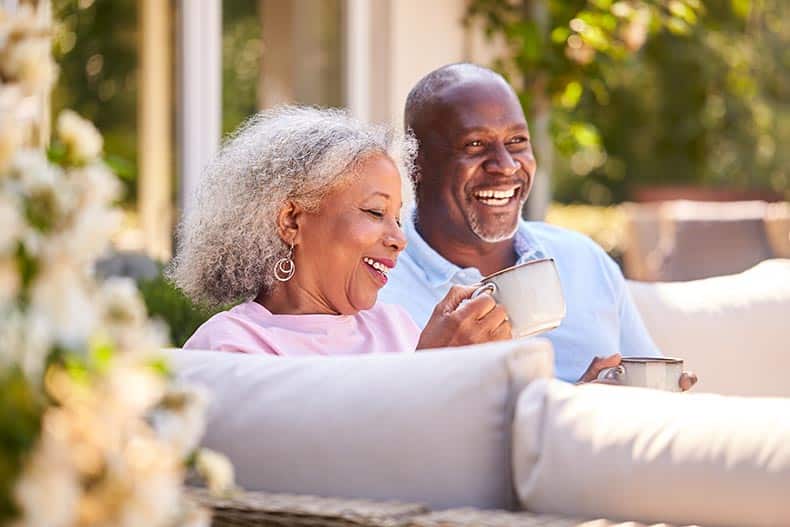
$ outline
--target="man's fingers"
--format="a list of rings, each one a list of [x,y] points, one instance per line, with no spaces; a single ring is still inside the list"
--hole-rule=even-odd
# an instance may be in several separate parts
[[[578,383],[590,382],[596,380],[601,370],[618,366],[621,361],[621,355],[618,353],[605,357],[595,357],[591,362],[587,369],[579,380]]]
[[[687,391],[691,388],[697,383],[698,379],[697,375],[693,372],[688,372],[684,371],[681,375],[679,381],[679,386],[682,391]]]

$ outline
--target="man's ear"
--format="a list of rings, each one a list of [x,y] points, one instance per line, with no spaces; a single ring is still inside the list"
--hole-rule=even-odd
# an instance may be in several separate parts
[[[283,242],[289,245],[296,245],[300,242],[301,226],[303,220],[304,210],[300,205],[290,200],[286,200],[278,214],[277,221],[278,233]]]

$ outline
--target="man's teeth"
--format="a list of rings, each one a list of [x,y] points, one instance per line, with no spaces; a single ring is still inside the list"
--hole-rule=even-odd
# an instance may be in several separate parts
[[[365,263],[384,274],[386,274],[389,270],[389,268],[382,264],[368,257],[364,257],[363,260]]]
[[[503,199],[509,199],[513,197],[516,192],[516,188],[508,190],[503,191],[495,190],[483,190],[475,192],[475,197],[482,199],[491,199],[491,198],[500,200]]]

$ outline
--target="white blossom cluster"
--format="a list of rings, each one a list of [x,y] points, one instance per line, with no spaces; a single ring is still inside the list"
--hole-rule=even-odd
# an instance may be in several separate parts
[[[103,139],[90,122],[67,110],[57,118],[55,140],[60,150],[58,162],[51,162],[44,151],[27,147],[26,122],[16,111],[26,98],[50,90],[55,70],[49,51],[49,26],[26,4],[11,14],[0,9],[0,227],[0,371],[18,367],[35,387],[51,401],[44,409],[40,434],[15,485],[15,498],[21,513],[16,525],[36,527],[81,526],[144,526],[208,525],[208,513],[188,502],[183,489],[187,459],[194,453],[204,429],[205,396],[191,388],[173,385],[159,363],[158,351],[165,343],[164,330],[149,320],[135,283],[126,279],[97,280],[93,272],[95,260],[108,248],[110,238],[120,225],[120,212],[113,205],[120,190],[117,179],[100,159]],[[213,489],[221,492],[233,486],[233,468],[224,457],[199,450],[194,463]],[[59,363],[47,362],[59,355]]]

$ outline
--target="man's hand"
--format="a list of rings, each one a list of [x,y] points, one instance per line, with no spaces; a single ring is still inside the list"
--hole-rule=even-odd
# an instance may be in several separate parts
[[[504,309],[489,294],[483,294],[473,299],[469,299],[477,287],[456,285],[452,287],[443,300],[438,303],[421,335],[417,346],[417,350],[440,347],[457,346],[500,340],[510,340],[511,336],[511,326]]]
[[[697,375],[695,373],[687,371],[683,371],[679,379],[678,383],[681,391],[687,391],[691,388],[697,383],[698,379]]]
[[[621,354],[616,354],[606,357],[595,357],[583,375],[576,384],[592,382],[605,384],[620,385],[616,379],[598,379],[598,376],[604,369],[617,367],[621,362]],[[696,374],[692,372],[683,371],[678,381],[679,387],[682,391],[687,391],[695,385],[698,379]]]
[[[621,362],[621,355],[618,353],[605,357],[594,357],[587,369],[576,384],[592,382],[597,382],[609,384],[617,384],[616,382],[603,380],[598,380],[598,376],[602,370],[619,366]]]

